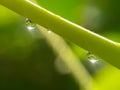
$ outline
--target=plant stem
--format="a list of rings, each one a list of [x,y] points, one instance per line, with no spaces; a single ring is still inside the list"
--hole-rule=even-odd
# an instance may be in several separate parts
[[[1,4],[25,17],[29,18],[30,19],[36,23],[41,25],[46,28],[56,33],[64,38],[65,38],[80,46],[85,49],[98,56],[102,59],[107,61],[113,65],[119,68],[120,68],[120,50],[119,44],[103,37],[86,29],[71,22],[59,16],[54,14],[47,10],[43,8],[28,0],[0,0],[0,4]]]

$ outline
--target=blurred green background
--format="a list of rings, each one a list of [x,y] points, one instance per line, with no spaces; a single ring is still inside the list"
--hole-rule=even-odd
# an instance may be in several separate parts
[[[25,18],[13,12],[2,6],[0,6],[0,13],[1,11],[0,18],[0,89],[3,90],[88,90],[83,88],[85,87],[78,83],[77,77],[73,74],[75,70],[72,72],[71,68],[80,65],[85,66],[83,70],[76,70],[78,72],[84,73],[84,71],[88,71],[87,75],[91,77],[93,81],[90,81],[100,90],[120,90],[120,73],[118,69],[110,65],[106,62],[90,54],[85,50],[81,48],[66,40],[65,43],[60,42],[59,46],[53,47],[51,43],[55,43],[57,41],[50,42],[42,32],[36,27],[30,31],[26,25]],[[119,10],[120,1],[116,0],[103,0],[105,1],[97,0],[36,0],[37,3],[43,7],[65,18],[86,28],[110,39],[116,41],[120,42],[120,35],[119,37],[120,31],[120,8]],[[70,66],[66,64],[66,58],[64,58],[64,55],[67,55],[68,59],[70,58],[69,53],[65,52],[61,55],[59,55],[59,51],[61,50],[62,46],[67,46],[70,51],[77,60],[73,61],[80,64],[71,63],[74,66]],[[55,38],[59,40],[57,37],[51,35],[50,37]],[[84,76],[85,80],[87,78]]]

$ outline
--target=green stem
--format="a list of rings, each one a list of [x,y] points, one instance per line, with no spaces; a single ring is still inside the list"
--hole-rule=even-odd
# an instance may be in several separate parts
[[[36,23],[41,25],[48,29],[49,29],[63,37],[71,41],[85,49],[89,51],[98,56],[104,60],[108,61],[108,62],[117,67],[120,68],[120,49],[118,45],[119,45],[118,43],[114,42],[103,37],[88,30],[69,21],[59,16],[54,14],[43,8],[28,0],[0,0],[0,4],[1,4],[25,17],[29,18],[30,19]]]

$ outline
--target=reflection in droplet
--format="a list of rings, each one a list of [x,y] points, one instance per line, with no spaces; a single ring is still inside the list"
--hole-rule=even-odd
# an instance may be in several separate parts
[[[58,72],[61,74],[69,74],[71,72],[69,68],[67,67],[65,63],[62,59],[58,57],[55,61],[54,65],[55,63],[55,68],[57,71]]]
[[[97,61],[99,60],[90,59],[92,60],[88,60],[93,64],[97,63]]]
[[[36,28],[36,24],[31,21],[30,19],[26,18],[25,22],[26,20],[26,26],[29,31],[34,30]]]

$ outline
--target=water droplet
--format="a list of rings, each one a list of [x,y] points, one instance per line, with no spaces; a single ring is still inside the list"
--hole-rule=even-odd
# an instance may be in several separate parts
[[[26,18],[26,26],[29,31],[34,30],[36,28],[36,24],[31,21],[30,19]]]
[[[87,52],[87,57],[89,61],[93,64],[96,64],[97,63],[99,59],[94,55],[89,52]]]
[[[65,74],[69,74],[71,71],[70,70],[65,63],[59,56],[55,61],[54,65],[55,63],[55,68],[59,73],[64,75]]]

